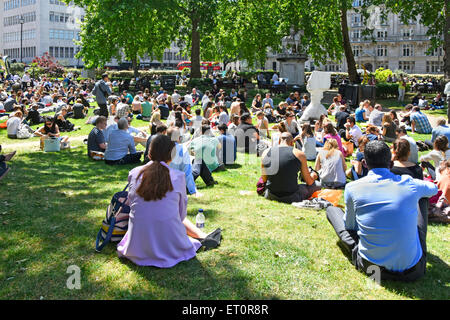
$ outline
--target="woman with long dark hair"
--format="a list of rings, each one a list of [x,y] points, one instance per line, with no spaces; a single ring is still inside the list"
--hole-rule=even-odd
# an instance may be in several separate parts
[[[119,257],[124,257],[141,266],[153,266],[163,268],[170,268],[182,261],[188,260],[196,256],[196,252],[202,245],[208,248],[216,247],[220,244],[221,230],[219,229],[208,235],[197,228],[187,219],[187,201],[185,176],[184,172],[171,169],[169,165],[176,150],[174,142],[166,135],[157,135],[152,140],[149,153],[150,162],[131,171],[128,178],[129,184],[129,195],[128,200],[131,209],[128,230],[124,237],[117,247]]]

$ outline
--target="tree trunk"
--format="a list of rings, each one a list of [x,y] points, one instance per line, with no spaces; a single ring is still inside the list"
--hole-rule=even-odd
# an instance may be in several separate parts
[[[192,24],[191,47],[191,79],[194,78],[201,78],[200,63],[200,37],[199,33],[198,28],[199,19],[197,18],[195,12],[192,16]]]
[[[134,77],[135,79],[139,77],[139,73],[138,68],[137,58],[136,57],[132,59],[132,68],[134,73]]]
[[[349,38],[348,24],[347,19],[347,10],[346,5],[344,0],[340,0],[342,1],[341,12],[341,27],[343,39],[343,46],[347,63],[348,68],[349,80],[351,83],[358,84],[360,83],[360,79],[357,72],[355,60]]]
[[[450,33],[449,35],[450,29],[450,0],[446,0],[444,6],[445,17],[444,36],[444,42],[443,46],[444,54],[443,60],[444,64],[444,77],[446,82],[450,81]]]

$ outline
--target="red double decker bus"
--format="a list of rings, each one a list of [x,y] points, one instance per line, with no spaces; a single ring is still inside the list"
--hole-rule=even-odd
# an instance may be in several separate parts
[[[200,63],[200,69],[203,70],[207,70],[209,67],[213,67],[213,70],[216,71],[220,71],[221,69],[219,62],[203,61],[201,62]],[[177,65],[177,69],[181,71],[182,70],[186,68],[191,68],[191,61],[182,61]]]

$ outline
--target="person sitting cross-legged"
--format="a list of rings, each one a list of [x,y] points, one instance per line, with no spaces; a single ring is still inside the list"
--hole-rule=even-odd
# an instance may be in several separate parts
[[[368,276],[379,270],[380,281],[389,280],[412,281],[417,280],[425,274],[426,268],[426,258],[427,210],[418,210],[419,199],[434,196],[439,191],[434,183],[415,179],[407,175],[399,176],[394,174],[389,170],[391,163],[391,152],[388,146],[382,141],[375,140],[366,144],[364,151],[365,160],[369,169],[368,176],[347,184],[344,193],[346,208],[345,214],[339,207],[327,207],[327,218],[332,225],[344,248],[351,254],[353,263],[358,270],[364,271]]]
[[[119,257],[128,259],[139,266],[153,266],[161,268],[170,268],[181,262],[194,258],[198,249],[202,247],[214,248],[220,245],[221,237],[221,232],[220,228],[209,234],[203,232],[187,219],[187,208],[188,198],[186,194],[185,172],[169,168],[176,144],[164,135],[158,135],[152,141],[149,154],[151,160],[148,164],[132,169],[128,175],[129,189],[130,215],[128,231],[117,247],[117,252]]]
[[[128,128],[128,120],[125,118],[120,118],[117,124],[119,129],[112,130],[108,137],[107,146],[105,153],[105,163],[110,165],[119,164],[126,164],[139,163],[141,157],[143,153],[142,151],[136,152],[134,138],[127,132]]]
[[[279,144],[271,148],[264,151],[262,155],[262,179],[266,186],[266,190],[264,196],[267,199],[287,203],[300,202],[309,198],[316,191],[321,189],[315,182],[318,177],[314,171],[311,175],[308,169],[307,160],[305,154],[300,150],[293,148],[294,140],[291,134],[287,132],[284,132],[280,135]],[[306,184],[298,184],[298,173],[301,172],[302,177]]]
[[[103,130],[105,130],[107,125],[107,118],[103,116],[99,116],[96,120],[94,127],[89,134],[87,144],[87,152],[89,157],[95,159],[103,159],[106,148],[106,142],[105,138],[103,134]]]

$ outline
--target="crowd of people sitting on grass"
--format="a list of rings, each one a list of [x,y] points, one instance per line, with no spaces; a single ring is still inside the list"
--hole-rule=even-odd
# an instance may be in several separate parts
[[[38,93],[43,87],[32,88],[29,99],[22,93],[7,97],[16,101],[9,105],[8,137],[15,138],[13,128],[27,125],[29,112],[54,109],[58,116],[42,119],[43,127],[32,132],[43,140],[47,137],[58,137],[67,145],[68,139],[60,135],[62,125],[76,104],[80,104],[84,114],[90,103],[96,100],[99,108],[86,122],[94,126],[87,139],[87,156],[94,160],[105,161],[107,165],[143,164],[131,171],[128,177],[131,209],[129,230],[118,246],[119,255],[142,265],[170,267],[181,261],[190,259],[201,246],[214,247],[220,244],[220,228],[207,235],[186,219],[187,195],[202,196],[195,185],[199,176],[208,187],[216,185],[215,173],[234,167],[238,153],[253,154],[261,169],[261,178],[256,184],[258,194],[267,199],[292,204],[306,203],[318,191],[323,189],[344,190],[346,212],[332,206],[327,208],[327,217],[346,248],[351,253],[356,268],[367,271],[370,265],[380,266],[384,279],[415,280],[424,274],[426,262],[426,232],[428,219],[448,223],[450,187],[450,129],[442,119],[434,129],[419,105],[408,104],[401,112],[384,110],[382,105],[364,101],[354,110],[350,110],[343,96],[337,95],[328,109],[318,120],[300,123],[299,119],[310,103],[308,96],[295,92],[276,105],[270,94],[256,95],[249,110],[244,96],[226,94],[222,88],[214,95],[207,91],[202,96],[194,89],[183,96],[176,90],[170,95],[164,90],[138,92],[134,97],[126,91],[114,96],[112,86],[106,73],[90,92],[53,82],[48,106],[42,99],[49,95]],[[431,134],[431,140],[417,142],[408,133]],[[133,117],[148,122],[148,129],[131,127]],[[73,107],[68,102],[69,92],[76,92]],[[167,213],[167,217],[144,214],[150,211]],[[145,147],[145,152],[136,150],[138,143]],[[420,158],[419,151],[431,150]],[[27,98],[28,108],[22,102]]]

